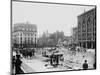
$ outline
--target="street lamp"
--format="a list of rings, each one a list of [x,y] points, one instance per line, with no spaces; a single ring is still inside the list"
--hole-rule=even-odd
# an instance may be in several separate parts
[[[36,32],[35,34],[35,49],[36,47]]]

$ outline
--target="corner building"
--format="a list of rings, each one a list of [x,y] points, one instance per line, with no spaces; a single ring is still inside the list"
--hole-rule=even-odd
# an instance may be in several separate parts
[[[37,28],[36,25],[27,23],[17,23],[16,25],[15,23],[12,29],[12,35],[13,45],[17,47],[33,47],[36,43],[37,32]]]
[[[90,10],[86,12],[85,12],[82,14],[78,16],[78,42],[79,46],[84,47],[82,48],[95,49],[96,47],[96,8],[94,8]]]

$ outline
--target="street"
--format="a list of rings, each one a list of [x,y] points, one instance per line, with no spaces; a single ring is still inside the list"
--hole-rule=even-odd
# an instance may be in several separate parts
[[[34,72],[41,72],[54,71],[69,70],[75,70],[82,69],[82,65],[84,62],[84,60],[87,60],[88,61],[88,65],[89,67],[87,68],[92,69],[93,68],[94,58],[94,53],[88,52],[87,53],[81,52],[76,52],[76,54],[74,55],[72,55],[72,52],[67,50],[66,48],[66,50],[62,50],[62,51],[64,58],[64,62],[59,62],[63,65],[59,65],[56,67],[54,67],[50,65],[50,62],[45,62],[44,60],[48,59],[47,58],[42,56],[43,55],[38,54],[34,54],[36,55],[31,58],[23,58],[21,59],[23,63],[22,65],[22,69],[23,69],[25,73]]]

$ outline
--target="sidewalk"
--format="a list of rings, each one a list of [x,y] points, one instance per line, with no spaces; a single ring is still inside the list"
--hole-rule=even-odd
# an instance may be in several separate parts
[[[23,61],[22,66],[23,67],[21,67],[24,72],[25,73],[36,72],[34,70],[25,63]]]
[[[51,63],[50,62],[46,62],[42,61],[47,59],[47,58],[40,55],[38,55],[31,59],[27,59],[23,58],[22,60],[24,64],[23,63],[23,68],[25,72],[25,73],[34,72],[42,72],[51,71],[55,71],[70,70],[75,70],[82,69],[82,66],[84,62],[84,60],[87,60],[88,62],[89,69],[92,69],[93,67],[94,58],[92,57],[95,55],[87,52],[88,53],[82,53],[78,52],[77,51],[75,55],[72,55],[72,52],[68,51],[63,52],[64,54],[64,59],[65,59],[63,63],[63,66],[59,65],[57,66],[59,67],[55,67],[55,68],[49,64]],[[46,65],[48,66],[45,66]]]
[[[49,62],[44,62],[38,59],[33,59],[29,60],[25,59],[22,59],[22,60],[24,64],[23,66],[26,66],[24,68],[26,72],[24,73],[35,72],[40,72],[53,71],[61,71],[70,69],[68,66],[66,67],[59,66],[54,68],[54,67],[49,64]],[[47,66],[44,65],[48,64],[47,65]]]
[[[26,67],[24,67],[24,69],[27,69],[27,72],[42,72],[45,71],[47,68],[44,66],[46,63],[39,60],[38,59],[32,59],[32,60],[23,59],[24,66],[26,66]],[[27,68],[29,68],[28,70]],[[27,64],[25,65],[25,64]],[[27,66],[26,65],[27,65]]]

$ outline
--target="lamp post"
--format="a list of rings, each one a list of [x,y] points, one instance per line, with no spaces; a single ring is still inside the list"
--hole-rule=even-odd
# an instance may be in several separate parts
[[[35,34],[35,49],[36,47],[36,32]]]
[[[36,32],[35,34],[35,49],[33,51],[33,55],[34,57],[34,53],[36,48]]]

